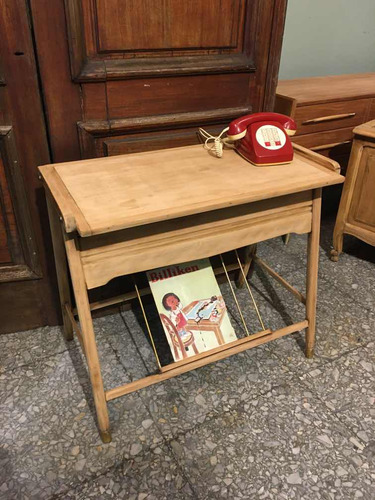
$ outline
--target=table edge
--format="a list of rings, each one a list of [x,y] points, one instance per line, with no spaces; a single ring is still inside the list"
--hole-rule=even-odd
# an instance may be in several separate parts
[[[71,233],[77,230],[80,235],[82,230],[87,237],[93,235],[93,232],[87,221],[55,169],[54,165],[49,164],[38,167],[44,187],[54,202],[61,217],[66,233]]]
[[[110,226],[106,225],[98,226],[93,230],[79,208],[52,164],[38,167],[45,185],[55,202],[62,217],[66,233],[78,232],[79,236],[83,238],[127,229],[138,226],[146,225],[212,211],[255,202],[265,199],[260,194],[252,195],[246,194],[233,200],[215,201],[203,208],[193,206],[180,208],[170,215],[162,214],[155,212],[137,217],[133,217],[132,221],[124,222]],[[334,161],[299,145],[293,144],[296,154],[313,161],[318,165],[328,170],[332,177],[325,182],[314,182],[299,189],[287,188],[283,191],[269,194],[268,199],[342,183],[346,179],[339,174],[341,165]]]

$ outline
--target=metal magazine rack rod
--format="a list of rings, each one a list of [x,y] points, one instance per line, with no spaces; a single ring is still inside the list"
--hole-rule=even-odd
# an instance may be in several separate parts
[[[238,300],[232,283],[229,275],[229,271],[222,255],[219,255],[222,267],[224,273],[239,314],[241,321],[243,325],[246,337],[217,347],[201,353],[194,355],[182,360],[173,362],[167,365],[162,366],[157,350],[156,345],[143,303],[140,291],[136,283],[134,282],[135,291],[142,313],[157,365],[160,372],[164,372],[168,371],[172,368],[178,366],[187,365],[198,359],[202,359],[229,349],[234,346],[243,344],[244,339],[251,339],[258,338],[263,335],[269,335],[272,330],[266,330],[249,283],[248,282],[240,259],[237,250],[234,251],[237,259],[238,268],[243,276],[252,304],[256,312],[261,328],[261,330],[255,333],[251,334],[246,322],[241,306]]]

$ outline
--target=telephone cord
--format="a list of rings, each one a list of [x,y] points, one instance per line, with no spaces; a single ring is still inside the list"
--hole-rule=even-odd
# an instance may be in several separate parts
[[[222,138],[222,135],[227,132],[229,128],[223,129],[221,133],[217,136],[212,135],[202,128],[199,128],[199,132],[205,140],[204,146],[208,151],[213,153],[217,158],[222,158],[223,154],[224,145],[228,147],[233,149],[234,145],[229,143],[229,138]],[[209,145],[210,141],[213,141],[213,144]]]

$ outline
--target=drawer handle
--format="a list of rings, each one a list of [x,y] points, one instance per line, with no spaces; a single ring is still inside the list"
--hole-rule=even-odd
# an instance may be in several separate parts
[[[341,119],[354,117],[357,113],[353,112],[351,113],[350,113],[335,115],[326,116],[308,120],[302,122],[302,125],[315,124],[324,122],[328,121]]]
[[[326,149],[330,149],[338,146],[348,144],[352,142],[351,140],[347,140],[347,141],[340,142],[328,144],[323,145],[310,148],[313,151],[318,151]]]

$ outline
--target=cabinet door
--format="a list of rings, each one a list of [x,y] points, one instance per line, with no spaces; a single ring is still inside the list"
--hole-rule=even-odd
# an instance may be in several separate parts
[[[367,146],[363,148],[354,189],[348,221],[351,223],[369,230],[375,232],[375,148]]]
[[[48,247],[48,228],[46,217],[43,192],[38,177],[37,166],[49,162],[48,144],[41,98],[38,83],[38,77],[27,0],[2,0],[0,4],[0,31],[1,35],[0,52],[1,67],[0,82],[0,333],[4,333],[32,328],[57,321],[57,301],[53,291],[55,288],[49,280],[51,266],[47,264],[45,251]],[[40,222],[44,217],[44,229]]]

